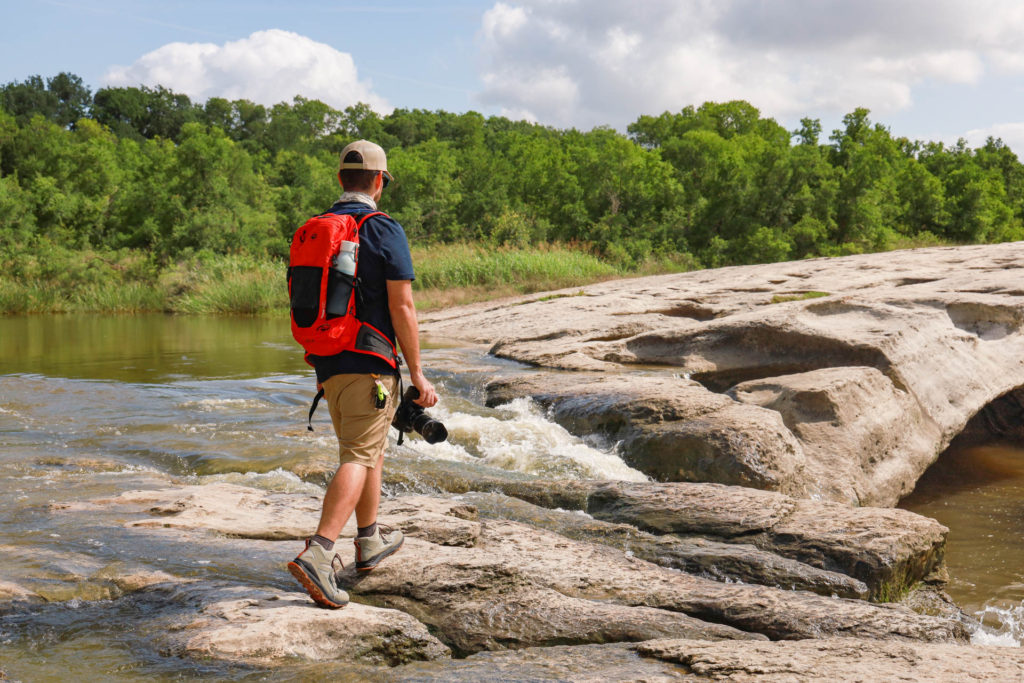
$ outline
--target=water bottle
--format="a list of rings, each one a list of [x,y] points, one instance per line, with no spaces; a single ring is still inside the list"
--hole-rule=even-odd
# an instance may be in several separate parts
[[[340,317],[346,315],[356,269],[358,244],[350,241],[342,241],[340,250],[333,262],[328,278],[327,318]]]
[[[336,271],[354,278],[356,267],[358,244],[350,241],[342,241],[340,250],[334,261],[333,266]]]

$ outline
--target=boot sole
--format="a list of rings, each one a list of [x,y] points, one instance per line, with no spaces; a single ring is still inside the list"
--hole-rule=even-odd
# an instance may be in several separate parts
[[[321,589],[297,562],[293,561],[287,565],[289,571],[293,576],[303,587],[314,601],[323,606],[334,609],[339,609],[345,607],[349,602],[337,603],[327,598]]]
[[[361,572],[373,570],[382,560],[398,552],[404,543],[404,537],[401,543],[379,554],[370,560],[364,562],[356,561],[356,569]]]

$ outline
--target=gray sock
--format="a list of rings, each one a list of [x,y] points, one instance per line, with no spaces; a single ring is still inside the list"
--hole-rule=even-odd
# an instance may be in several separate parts
[[[310,540],[317,543],[323,547],[326,551],[332,551],[334,546],[334,541],[322,536],[318,535],[314,535]]]
[[[365,527],[358,527],[357,537],[368,537],[373,536],[375,532],[377,527],[377,523],[375,522]]]

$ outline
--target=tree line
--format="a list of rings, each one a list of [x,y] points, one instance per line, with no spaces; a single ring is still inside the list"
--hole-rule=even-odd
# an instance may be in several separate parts
[[[0,86],[0,247],[9,253],[49,244],[71,249],[135,250],[161,263],[198,253],[284,257],[293,230],[309,216],[326,209],[337,196],[337,154],[351,139],[368,138],[385,146],[395,179],[381,207],[397,218],[418,244],[467,242],[524,247],[545,243],[577,244],[620,266],[640,264],[649,258],[675,254],[707,267],[876,251],[903,245],[994,242],[1024,239],[1024,165],[1002,141],[991,138],[979,148],[898,138],[861,108],[849,113],[825,140],[819,120],[804,118],[799,129],[790,132],[746,101],[714,102],[636,119],[625,135],[609,128],[563,130],[497,116],[401,108],[383,116],[360,104],[340,111],[303,97],[268,107],[245,100],[211,98],[201,103],[162,87],[88,88],[77,75],[62,73],[47,79],[36,76]]]

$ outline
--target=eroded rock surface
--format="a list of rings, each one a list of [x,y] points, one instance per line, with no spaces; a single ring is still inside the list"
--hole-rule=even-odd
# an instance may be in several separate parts
[[[41,556],[26,555],[18,546],[0,545],[0,564],[4,569],[4,579],[0,581],[0,612],[11,610],[22,603],[62,602],[72,600],[93,601],[114,599],[154,584],[178,582],[182,580],[166,572],[118,561],[110,562],[100,561],[90,556],[56,547]]]
[[[464,501],[408,496],[383,501],[380,521],[408,532],[401,554],[370,573],[354,573],[352,544],[341,542],[338,547],[348,567],[342,578],[356,600],[399,609],[433,628],[444,642],[463,652],[526,646],[646,640],[668,634],[689,638],[806,638],[838,634],[931,641],[957,641],[967,637],[958,620],[918,615],[904,609],[761,586],[719,582],[669,569],[627,554],[612,546],[573,539],[541,528],[507,520],[480,519],[475,509]],[[149,529],[136,523],[157,514],[165,521],[181,515],[195,529],[221,532],[221,524],[211,516],[187,514],[196,499],[190,492],[170,489],[115,498],[136,506],[142,520],[129,520],[129,528]],[[304,495],[271,493],[229,485],[205,485],[206,496],[221,496],[221,501],[203,506],[227,507],[242,494],[249,503],[250,525],[272,525],[275,506],[258,504],[261,496],[284,504],[290,495],[300,504]],[[718,528],[766,530],[786,519],[784,512],[797,503],[778,494],[738,488],[762,499],[781,498],[747,522],[734,504],[728,522],[707,522]],[[176,508],[175,516],[161,514],[168,505]]]
[[[860,598],[864,589],[873,599],[893,599],[941,565],[947,529],[932,519],[899,509],[852,507],[831,502],[796,499],[778,493],[718,484],[602,482],[560,482],[539,480],[532,482],[485,482],[484,491],[498,491],[542,507],[576,509],[595,518],[586,524],[578,518],[519,508],[520,519],[572,535],[625,549],[659,564],[733,580],[800,588]],[[516,514],[516,507],[505,505],[501,512],[493,509],[492,515]],[[713,571],[701,568],[713,563]]]
[[[642,655],[677,663],[688,673],[705,680],[784,682],[810,680],[846,681],[1017,681],[1024,678],[1024,652],[1016,648],[982,647],[903,643],[843,638],[763,643],[745,643],[738,647],[734,644],[691,641],[657,641],[638,644],[635,649]]]
[[[423,315],[421,323],[425,334],[488,344],[496,355],[557,370],[598,371],[608,379],[605,395],[591,372],[561,373],[547,380],[500,385],[491,397],[535,396],[548,403],[557,419],[579,431],[594,431],[624,440],[623,457],[659,479],[721,481],[856,504],[890,506],[911,490],[922,472],[984,406],[1024,384],[1024,292],[1017,281],[1024,262],[1024,243],[928,249],[715,270],[604,283],[518,301],[516,306],[482,304]],[[631,410],[622,397],[644,397],[649,412]]]
[[[343,660],[363,664],[394,666],[412,661],[446,659],[451,652],[427,631],[425,626],[403,612],[352,603],[340,611],[312,608],[306,593],[215,582],[197,582],[178,586],[155,586],[132,597],[133,601],[159,613],[155,620],[163,627],[162,648],[167,653],[198,658],[212,658],[248,663],[268,663],[298,657],[313,661]]]

